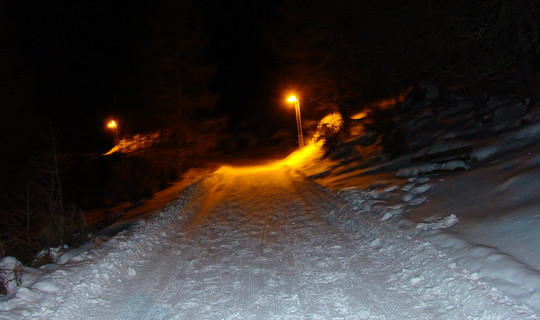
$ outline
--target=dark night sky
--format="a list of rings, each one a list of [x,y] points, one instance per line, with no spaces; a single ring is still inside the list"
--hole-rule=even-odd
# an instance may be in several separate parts
[[[276,79],[276,62],[269,49],[263,41],[263,24],[272,18],[273,8],[271,1],[257,1],[233,7],[224,2],[219,5],[209,6],[208,15],[211,21],[208,25],[210,40],[209,53],[213,60],[218,64],[218,68],[214,83],[221,95],[219,107],[234,118],[241,120],[245,114],[252,122],[252,126],[260,126],[261,113],[270,113],[272,100],[275,94],[273,91]]]
[[[153,1],[143,3],[127,1],[37,2],[29,6],[23,2],[9,1],[3,4],[2,25],[6,41],[2,41],[2,61],[12,61],[2,71],[6,107],[10,110],[3,120],[5,148],[15,136],[30,134],[48,118],[61,133],[70,152],[100,152],[110,144],[110,136],[103,128],[107,117],[114,116],[132,123],[124,123],[124,128],[136,129],[136,123],[144,120],[148,113],[147,106],[140,103],[141,89],[140,78],[144,77],[145,55],[149,54],[149,16],[155,11],[171,5],[173,1],[160,7]],[[282,116],[276,90],[277,68],[274,57],[262,39],[263,23],[272,17],[275,4],[269,0],[250,4],[212,1],[198,3],[207,42],[206,58],[217,67],[209,88],[220,95],[214,116],[229,115],[230,131],[251,131],[257,135],[270,135],[282,125],[284,117],[288,116],[294,129],[294,114]],[[12,126],[23,118],[27,120],[23,126]]]
[[[32,131],[33,126],[39,126],[45,118],[50,119],[66,139],[72,149],[82,145],[98,147],[103,139],[101,130],[104,118],[108,113],[116,114],[113,103],[115,98],[122,95],[129,96],[130,73],[136,66],[136,57],[131,47],[140,31],[138,24],[144,21],[145,7],[136,8],[105,2],[71,2],[33,3],[31,7],[22,2],[13,1],[6,6],[8,42],[4,44],[4,55],[16,65],[4,72],[2,81],[7,83],[9,87],[7,94],[15,102],[9,108],[13,109],[13,122],[19,123],[22,117],[28,121],[28,130]]]

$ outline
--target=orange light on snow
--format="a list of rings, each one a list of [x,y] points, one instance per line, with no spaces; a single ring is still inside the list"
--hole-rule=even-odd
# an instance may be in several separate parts
[[[292,153],[284,159],[275,163],[277,165],[282,166],[284,165],[290,167],[295,167],[300,166],[309,162],[309,161],[313,161],[313,157],[315,157],[321,150],[320,145],[314,144],[310,144],[304,148],[296,151]]]
[[[321,153],[320,145],[314,144],[310,144],[310,145],[302,149],[296,151],[292,153],[284,159],[265,165],[256,166],[234,167],[228,165],[224,165],[215,172],[226,174],[238,175],[247,174],[254,174],[268,171],[279,170],[285,166],[294,168],[310,162],[315,157]]]
[[[350,117],[351,119],[356,120],[362,119],[366,117],[367,117],[367,113],[365,112],[360,112]]]

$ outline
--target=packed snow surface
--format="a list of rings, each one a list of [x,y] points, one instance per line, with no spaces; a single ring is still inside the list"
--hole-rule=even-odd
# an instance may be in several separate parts
[[[44,271],[42,277],[32,285],[20,287],[15,296],[0,305],[0,318],[8,319],[535,319],[536,315],[526,306],[510,298],[495,288],[479,280],[477,274],[458,267],[453,260],[428,242],[416,238],[381,219],[356,213],[349,204],[311,181],[295,170],[283,165],[264,168],[221,169],[191,187],[179,198],[154,216],[121,233],[102,245],[74,256],[63,266]]]

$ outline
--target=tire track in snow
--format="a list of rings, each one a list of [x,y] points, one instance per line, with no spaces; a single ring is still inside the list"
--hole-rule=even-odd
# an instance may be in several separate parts
[[[251,222],[245,226],[250,228],[254,228],[253,235],[256,236],[255,243],[254,255],[244,255],[242,265],[251,265],[255,268],[252,272],[248,272],[240,277],[241,290],[236,291],[234,297],[236,304],[237,312],[242,314],[242,310],[252,310],[257,318],[268,318],[270,313],[278,314],[282,314],[282,305],[277,297],[279,297],[280,288],[273,282],[271,270],[279,270],[280,264],[277,260],[275,255],[268,255],[268,251],[275,245],[275,239],[273,239],[273,229],[270,225],[271,216],[274,210],[270,197],[265,195],[264,191],[260,187],[256,179],[250,179],[243,188],[248,188],[252,191],[249,195],[243,194],[238,195],[236,199],[244,205],[238,209],[247,213],[246,218]],[[260,307],[258,304],[269,305],[272,312]],[[270,294],[262,293],[267,284],[270,288]],[[267,297],[266,301],[261,301],[261,297]]]
[[[76,279],[77,289],[62,289],[74,293],[71,298],[58,301],[53,294],[42,304],[53,310],[43,315],[37,309],[33,319],[295,319],[303,318],[333,319],[526,319],[534,317],[506,300],[502,296],[468,277],[466,273],[448,264],[449,260],[428,244],[416,241],[370,217],[358,215],[351,211],[345,202],[286,168],[273,171],[245,174],[223,172],[209,177],[161,214],[118,236],[89,255],[102,257],[96,265],[83,265]]]
[[[187,257],[173,254],[176,250],[170,248],[179,248],[179,244],[175,238],[179,235],[178,231],[188,217],[199,210],[200,199],[202,195],[198,193],[197,200],[188,202],[187,211],[178,214],[178,217],[173,217],[168,224],[155,229],[141,255],[135,257],[131,262],[136,264],[131,266],[132,277],[125,279],[101,298],[106,302],[99,305],[94,305],[88,310],[79,310],[79,316],[83,319],[164,319],[170,316],[169,306],[157,297],[163,296],[174,282],[171,278],[178,278],[182,270],[174,267],[180,265],[180,260]],[[119,302],[117,297],[124,297]],[[169,259],[162,259],[165,255]]]
[[[395,288],[377,293],[377,300],[396,302],[397,307],[389,308],[389,304],[378,303],[376,309],[382,307],[384,315],[400,310],[400,318],[428,318],[433,317],[454,319],[479,318],[484,319],[501,318],[505,319],[536,318],[521,308],[517,308],[505,297],[486,285],[473,280],[467,274],[457,269],[446,256],[427,243],[417,241],[386,224],[382,224],[372,217],[355,214],[349,210],[347,205],[343,205],[343,201],[316,184],[310,183],[311,187],[305,188],[302,194],[307,205],[326,208],[322,212],[328,216],[324,220],[347,222],[335,224],[343,230],[343,235],[353,240],[359,237],[353,233],[357,230],[361,230],[361,237],[370,244],[366,249],[371,249],[373,242],[379,251],[366,256],[367,259],[379,259],[387,262],[380,267],[400,263],[404,276],[398,272],[381,274],[381,269],[373,269],[374,273],[364,279],[371,291],[385,281],[395,286],[401,287],[400,293],[406,292],[408,294],[397,294]],[[363,260],[357,264],[365,268],[366,264]],[[345,247],[355,243],[344,241]],[[338,214],[330,208],[340,208]],[[459,294],[457,295],[447,294],[445,290]],[[441,288],[440,282],[447,285]],[[392,250],[386,250],[385,245]],[[393,275],[388,280],[388,274]],[[435,280],[435,284],[428,281]],[[411,309],[410,305],[417,306]],[[478,306],[488,306],[483,308]]]
[[[378,276],[371,265],[368,255],[362,252],[366,250],[368,239],[362,234],[362,243],[355,242],[357,246],[353,246],[344,233],[340,232],[337,226],[329,223],[347,209],[347,205],[327,192],[321,191],[319,186],[304,183],[298,186],[299,196],[303,200],[304,206],[310,209],[317,218],[321,219],[321,224],[325,229],[326,233],[334,235],[337,239],[333,241],[340,244],[339,250],[351,252],[351,256],[362,255],[360,259],[362,270],[372,270],[372,272],[365,274],[355,274],[359,278],[353,279],[350,274],[346,274],[340,279],[334,281],[342,283],[339,287],[343,289],[353,304],[358,303],[366,307],[369,312],[378,316],[399,314],[400,318],[407,318],[411,319],[420,318],[429,318],[432,314],[423,312],[414,308],[416,301],[415,297],[404,294],[398,294],[393,291],[384,288],[385,277]],[[336,274],[344,272],[330,264],[332,272]],[[328,217],[318,215],[321,209]],[[356,269],[355,265],[349,265],[349,269]],[[359,240],[356,235],[354,240]]]
[[[150,218],[148,222],[120,233],[111,240],[100,247],[85,254],[94,258],[80,263],[80,269],[74,281],[68,278],[64,279],[75,283],[75,287],[64,284],[65,288],[72,288],[72,292],[67,295],[68,299],[56,299],[52,296],[52,303],[46,303],[53,314],[41,313],[32,318],[39,319],[114,319],[119,308],[123,314],[121,318],[126,319],[141,317],[150,312],[157,316],[162,313],[162,309],[153,298],[153,293],[159,292],[159,287],[153,285],[154,281],[145,281],[145,287],[150,287],[150,294],[145,293],[146,289],[138,291],[134,289],[141,282],[150,277],[160,277],[163,273],[151,271],[166,267],[166,261],[156,260],[154,255],[165,252],[161,243],[163,230],[170,229],[174,230],[184,217],[176,208],[188,208],[196,203],[191,200],[199,196],[196,185],[191,187],[178,199],[174,201],[158,216]],[[141,281],[140,275],[145,275]]]

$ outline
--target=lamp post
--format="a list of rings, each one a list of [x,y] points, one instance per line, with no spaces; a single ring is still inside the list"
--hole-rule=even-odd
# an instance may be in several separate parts
[[[117,123],[113,120],[111,120],[107,125],[110,129],[114,130],[114,144],[118,143],[118,128]]]
[[[292,95],[286,100],[288,101],[295,104],[296,120],[297,124],[298,138],[299,147],[302,148],[304,147],[303,135],[301,121],[301,115],[300,111],[299,100],[293,95]]]

